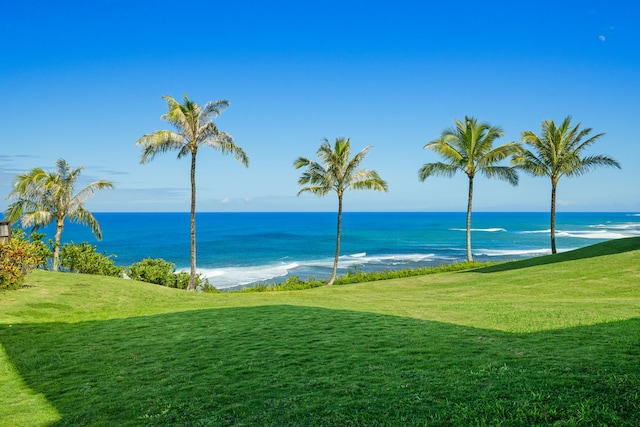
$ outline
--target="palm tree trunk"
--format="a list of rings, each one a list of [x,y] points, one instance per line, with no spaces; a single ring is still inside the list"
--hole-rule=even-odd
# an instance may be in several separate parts
[[[187,289],[191,291],[196,289],[196,220],[195,216],[196,210],[196,182],[195,178],[196,164],[196,153],[192,152],[191,161],[191,170],[190,174],[191,182],[191,196],[190,219],[190,274],[189,283]]]
[[[556,191],[557,183],[552,180],[551,203],[550,226],[550,230],[551,248],[552,254],[557,254],[555,237],[556,229]]]
[[[473,260],[471,246],[471,225],[472,207],[473,185],[473,177],[469,177],[469,182],[468,201],[466,221],[466,244],[467,260],[471,262]]]
[[[331,276],[324,285],[329,286],[333,284],[337,276],[337,272],[340,250],[341,227],[342,215],[342,195],[338,195],[338,204],[337,227],[336,249],[335,254],[333,268]]]
[[[61,236],[63,229],[64,219],[57,219],[56,227],[56,231],[54,239],[53,265],[52,268],[55,273],[59,270],[60,262],[60,248]]]

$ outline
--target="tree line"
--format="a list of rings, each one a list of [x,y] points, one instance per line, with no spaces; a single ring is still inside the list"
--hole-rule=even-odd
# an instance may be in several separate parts
[[[453,176],[458,172],[466,173],[468,180],[466,231],[467,261],[473,261],[471,249],[471,227],[474,177],[478,174],[506,181],[512,185],[518,185],[518,171],[549,178],[551,182],[550,233],[552,254],[557,252],[555,238],[556,195],[559,178],[579,176],[599,166],[621,167],[617,160],[605,155],[587,155],[585,151],[602,137],[603,133],[591,135],[592,128],[581,128],[581,122],[573,126],[569,115],[558,125],[552,120],[543,120],[539,134],[529,130],[522,132],[520,142],[509,142],[494,147],[495,140],[503,136],[503,130],[486,122],[480,122],[474,117],[465,116],[463,120],[455,120],[455,125],[444,130],[438,138],[426,144],[424,148],[437,153],[443,160],[425,164],[418,170],[418,178],[423,181],[432,176]],[[174,130],[159,130],[142,136],[134,143],[142,149],[140,162],[144,164],[154,159],[157,154],[178,151],[177,158],[189,156],[191,161],[190,176],[191,190],[190,213],[190,268],[188,290],[195,290],[198,280],[196,269],[196,158],[200,148],[207,147],[226,155],[232,154],[244,167],[249,167],[249,159],[244,150],[235,143],[233,136],[218,129],[215,120],[229,105],[228,99],[209,102],[202,106],[190,100],[185,93],[182,103],[170,96],[164,96],[168,111],[160,118],[173,126]],[[60,264],[60,242],[65,220],[89,226],[97,239],[101,240],[101,231],[97,220],[83,205],[96,191],[114,187],[111,182],[104,180],[95,181],[75,193],[75,183],[83,168],[72,169],[65,160],[59,159],[53,172],[37,168],[16,177],[12,190],[6,198],[13,201],[4,213],[11,222],[20,221],[23,227],[36,229],[56,222],[53,259],[53,270],[57,271]],[[340,248],[343,195],[347,190],[365,190],[388,191],[388,185],[376,171],[359,168],[372,147],[368,145],[352,157],[350,138],[336,138],[333,146],[326,137],[317,152],[318,161],[299,156],[292,166],[303,171],[297,183],[302,187],[298,194],[306,192],[320,196],[335,192],[338,200],[336,246],[332,274],[325,284],[332,285],[336,278]],[[500,164],[506,160],[511,160],[509,165]]]

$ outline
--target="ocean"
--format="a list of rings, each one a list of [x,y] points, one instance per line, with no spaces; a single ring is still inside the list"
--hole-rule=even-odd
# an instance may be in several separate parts
[[[230,289],[262,283],[282,282],[290,277],[325,279],[330,275],[335,249],[336,213],[197,213],[197,269],[218,289]],[[422,212],[398,213],[345,212],[343,218],[339,275],[353,269],[367,272],[441,265],[466,260],[465,213]],[[175,264],[178,270],[189,270],[189,213],[94,213],[103,231],[103,240],[97,241],[87,227],[67,223],[62,236],[62,242],[88,242],[97,246],[99,252],[114,256],[117,265],[127,266],[145,258],[162,258]],[[497,213],[475,212],[472,224],[472,251],[476,261],[521,259],[550,253],[549,213]],[[566,251],[606,240],[640,235],[640,213],[557,213],[557,246],[559,251]],[[49,227],[41,231],[52,237],[55,230]]]

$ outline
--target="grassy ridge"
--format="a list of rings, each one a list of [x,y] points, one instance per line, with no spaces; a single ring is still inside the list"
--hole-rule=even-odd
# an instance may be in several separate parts
[[[28,277],[31,288],[0,294],[0,425],[275,425],[639,425],[640,420],[640,238],[609,242],[573,252],[469,271],[292,292],[196,294],[146,284],[103,277],[36,272]]]

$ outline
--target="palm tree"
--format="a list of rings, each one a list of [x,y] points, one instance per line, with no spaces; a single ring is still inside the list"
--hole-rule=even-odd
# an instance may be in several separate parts
[[[207,146],[226,154],[234,154],[235,158],[248,168],[249,160],[245,152],[235,144],[232,136],[224,132],[219,131],[213,120],[219,116],[229,105],[228,100],[221,100],[210,102],[202,106],[188,99],[185,93],[182,105],[171,96],[161,97],[167,102],[168,110],[161,118],[174,126],[177,131],[161,130],[142,136],[135,144],[143,148],[141,159],[142,164],[149,162],[154,158],[156,154],[171,151],[178,151],[178,158],[191,154],[190,181],[191,185],[190,226],[190,278],[187,290],[196,290],[196,227],[195,222],[196,200],[196,183],[195,179],[196,167],[196,156],[200,147]]]
[[[474,178],[478,172],[489,178],[496,178],[505,180],[514,186],[518,184],[518,176],[516,170],[511,167],[496,165],[502,160],[518,151],[519,147],[516,143],[510,142],[494,148],[492,143],[504,133],[499,127],[490,126],[487,122],[478,123],[476,118],[465,116],[464,121],[455,120],[456,126],[442,132],[441,137],[427,144],[423,148],[432,150],[444,158],[445,162],[426,163],[419,171],[419,179],[423,181],[430,176],[438,175],[451,177],[458,171],[464,172],[468,177],[468,197],[466,223],[466,242],[467,260],[472,262],[471,239],[471,219]]]
[[[297,193],[309,192],[323,197],[332,190],[336,192],[338,199],[337,232],[336,247],[332,275],[324,285],[332,285],[336,278],[340,248],[343,196],[346,190],[367,190],[388,191],[387,184],[374,170],[357,169],[372,146],[367,146],[352,158],[350,158],[351,147],[349,138],[336,138],[334,148],[330,143],[326,137],[317,152],[320,162],[315,162],[303,157],[296,159],[293,166],[297,169],[306,167],[298,182],[302,186],[309,184]]]
[[[103,180],[93,182],[74,194],[74,186],[84,167],[72,169],[65,160],[59,159],[56,163],[56,170],[51,173],[38,167],[25,174],[20,175],[15,179],[13,190],[7,198],[15,200],[6,210],[5,215],[11,222],[20,219],[23,227],[33,227],[34,231],[55,221],[56,225],[52,271],[58,271],[60,263],[60,243],[65,220],[89,226],[91,230],[99,241],[102,237],[102,232],[96,219],[89,211],[84,208],[84,202],[96,192],[103,189],[115,187],[111,182]]]
[[[557,184],[562,176],[579,176],[598,166],[611,166],[620,168],[619,163],[612,158],[604,155],[598,155],[582,156],[583,151],[602,137],[603,133],[588,137],[592,130],[590,127],[580,130],[581,122],[571,128],[571,116],[567,116],[559,127],[552,121],[546,120],[542,122],[541,131],[539,136],[528,130],[523,132],[521,138],[523,143],[532,147],[533,151],[526,149],[513,158],[512,164],[517,167],[535,176],[548,176],[551,180],[551,207],[550,224],[551,250],[554,255],[557,251],[555,238],[556,222],[556,198]]]

